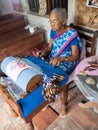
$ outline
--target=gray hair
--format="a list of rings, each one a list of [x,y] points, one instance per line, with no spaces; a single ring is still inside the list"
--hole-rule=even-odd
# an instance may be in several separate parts
[[[51,11],[50,16],[52,13],[56,13],[60,19],[62,21],[67,18],[67,16],[66,9],[64,8],[55,8]]]

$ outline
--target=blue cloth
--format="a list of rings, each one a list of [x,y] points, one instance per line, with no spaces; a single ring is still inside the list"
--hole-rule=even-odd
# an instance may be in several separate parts
[[[58,66],[54,66],[50,65],[47,61],[43,60],[43,59],[32,56],[30,56],[26,58],[29,59],[29,60],[37,65],[42,69],[43,75],[47,75],[47,77],[52,78],[53,76],[53,74],[57,74],[61,75],[65,77],[63,81],[62,81],[60,85],[62,88],[63,84],[64,86],[65,84],[68,80],[68,76],[66,72],[65,72],[60,68]]]
[[[20,106],[22,110],[22,114],[23,118],[26,118],[30,113],[31,115],[31,111],[32,112],[37,108],[45,101],[43,96],[42,93],[43,86],[38,87],[35,91],[34,91],[24,98],[23,99],[19,99],[17,102]]]
[[[52,49],[49,60],[51,60],[58,52],[70,38],[72,36],[76,33],[77,33],[76,30],[72,29],[70,30],[69,30],[65,32],[60,35],[56,36],[55,31],[51,30],[51,35],[50,33],[51,38],[55,38],[53,40]],[[80,54],[81,53],[82,47],[81,41],[78,35],[70,42],[70,43],[59,56],[60,57],[64,57],[62,56],[68,57],[72,55],[72,46],[77,45],[79,49]],[[63,72],[64,70],[68,75],[72,73],[76,66],[79,62],[80,61],[75,61],[71,62],[61,62],[59,66],[62,70],[63,68]]]
[[[56,31],[55,31],[52,29],[51,28],[50,34],[50,38],[53,39],[57,36]]]

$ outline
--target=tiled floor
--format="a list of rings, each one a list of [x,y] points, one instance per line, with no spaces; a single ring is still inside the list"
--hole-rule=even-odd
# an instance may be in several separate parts
[[[51,123],[52,124],[45,129],[47,130],[98,130],[98,114],[97,114],[92,110],[94,109],[86,109],[80,108],[78,104],[81,100],[85,99],[84,97],[77,87],[75,87],[69,91],[68,106],[68,113],[65,118],[61,118],[59,115],[58,117],[55,121]],[[0,94],[0,130],[28,130],[28,127],[22,119],[18,117],[19,118],[14,118],[11,116],[11,112],[8,105],[5,101],[3,97]],[[51,106],[56,109],[57,112],[59,112],[60,108],[60,99],[56,99],[55,103]]]

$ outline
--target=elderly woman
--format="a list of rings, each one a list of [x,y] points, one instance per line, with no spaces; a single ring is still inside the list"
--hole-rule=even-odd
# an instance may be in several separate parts
[[[48,46],[46,49],[37,51],[36,54],[37,57],[30,57],[29,59],[35,63],[36,64],[40,66],[43,71],[43,73],[47,73],[45,74],[49,77],[51,72],[52,76],[55,72],[56,73],[60,75],[62,75],[66,78],[64,79],[68,79],[67,77],[69,76],[66,76],[72,73],[72,72],[75,68],[79,61],[80,54],[81,52],[81,48],[82,48],[80,39],[77,32],[72,28],[66,25],[67,16],[66,11],[66,9],[62,8],[57,8],[53,9],[50,15],[50,22],[51,28],[50,37],[50,41]],[[61,99],[62,114],[64,115],[66,113],[64,112],[66,108],[64,103],[67,101],[67,97],[66,95],[66,99],[63,94],[61,93],[60,97],[61,97],[62,101]],[[44,60],[40,57],[45,57],[47,54],[48,56],[47,58],[48,62]],[[66,83],[65,81],[65,84],[62,84],[63,87]]]
[[[66,11],[66,9],[62,8],[56,8],[54,9],[53,9],[50,15],[50,23],[52,30],[51,28],[50,38],[50,42],[48,48],[47,48],[43,51],[41,51],[37,52],[37,56],[42,57],[43,57],[49,53],[50,53],[48,59],[49,63],[53,65],[53,66],[57,66],[64,70],[68,75],[72,73],[72,72],[75,68],[78,63],[81,51],[81,44],[80,39],[77,32],[73,29],[66,25],[67,16]]]

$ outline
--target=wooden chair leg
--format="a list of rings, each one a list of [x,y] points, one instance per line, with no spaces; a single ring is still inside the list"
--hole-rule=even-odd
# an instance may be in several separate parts
[[[67,106],[68,92],[68,85],[66,85],[65,90],[60,93],[61,107],[61,114],[60,112],[61,116],[65,116],[67,112]]]

